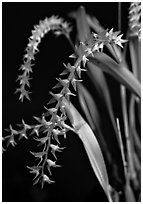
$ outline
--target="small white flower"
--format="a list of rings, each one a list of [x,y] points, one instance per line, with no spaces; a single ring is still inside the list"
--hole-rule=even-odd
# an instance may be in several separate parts
[[[36,174],[34,178],[35,179],[40,173],[39,172],[41,168],[42,170],[42,166],[37,166],[29,167],[27,166],[28,169],[30,169],[30,173]]]
[[[92,49],[92,52],[97,51],[99,52],[99,47],[98,43],[95,43]]]
[[[84,54],[82,58],[83,66],[85,67],[86,62],[89,61]]]
[[[28,47],[32,47],[34,49],[34,53],[35,51],[38,52],[39,51],[37,47],[38,47],[39,43],[39,42],[32,40],[28,43]]]
[[[103,49],[104,43],[100,43],[98,46],[99,50],[100,48],[102,53]]]
[[[55,181],[50,180],[50,179],[45,173],[42,178],[42,189],[45,182],[46,182],[50,184],[55,183]]]
[[[121,35],[120,35],[114,40],[115,44],[116,44],[121,47],[123,48],[122,43],[128,42],[126,41],[128,40],[121,39],[123,35],[122,33]]]
[[[85,50],[89,56],[91,53],[92,57],[93,55],[92,49],[87,47]]]
[[[46,152],[32,152],[30,151],[31,154],[38,159],[40,159],[40,160],[39,164],[42,160],[44,155],[48,153]]]
[[[7,147],[11,144],[14,148],[15,146],[17,143],[16,143],[13,136],[10,136],[10,137],[7,143]]]
[[[61,167],[61,165],[57,165],[56,162],[53,161],[49,159],[47,159],[48,166],[47,167],[50,174],[51,174],[51,172],[50,168],[53,167]]]
[[[81,78],[81,71],[88,71],[85,69],[81,69],[81,68],[79,64],[76,69],[77,75],[78,73],[79,78]]]
[[[128,42],[126,41],[128,40],[121,39],[123,35],[124,34],[120,34],[119,36],[120,31],[113,32],[113,27],[108,33],[107,31],[107,36],[109,39],[110,43],[114,43],[123,48],[122,43]]]
[[[48,20],[48,21],[51,25],[58,24],[62,24],[62,19],[57,17],[58,16],[51,16]]]
[[[50,144],[51,150],[52,148],[51,152],[57,161],[57,158],[55,154],[56,150],[58,152],[62,152],[63,149],[65,149],[65,147],[60,147],[57,145]]]

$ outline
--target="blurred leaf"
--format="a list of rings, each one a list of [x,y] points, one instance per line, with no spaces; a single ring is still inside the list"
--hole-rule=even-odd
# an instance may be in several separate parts
[[[90,33],[90,29],[87,22],[86,16],[86,12],[83,6],[81,6],[78,10],[77,12],[73,12],[69,14],[69,16],[76,19],[77,29],[78,40],[81,42],[85,42],[85,41],[88,37]]]
[[[141,46],[141,42],[139,41],[137,36],[135,37],[130,37],[129,42],[130,53],[132,66],[132,70],[136,78],[140,81],[141,81],[141,68],[140,63],[141,55],[140,57],[141,53],[140,50]]]
[[[131,60],[132,68],[133,73],[136,78],[141,82],[141,41],[137,38],[139,37],[136,36],[128,38],[130,39],[129,44]],[[140,101],[137,101],[138,111],[138,116],[140,125],[141,123],[141,108],[140,110],[141,105]]]
[[[137,96],[141,97],[141,87],[139,82],[134,76],[127,68],[125,64],[121,63],[122,64],[117,64],[114,60],[104,53],[97,53],[93,56],[95,57],[88,57],[90,61],[98,67],[99,67],[104,71],[108,73],[115,78],[118,82],[122,84],[132,92],[136,94]]]
[[[141,192],[138,199],[138,202],[141,202]]]
[[[131,136],[129,132],[129,123],[128,119],[127,102],[127,96],[126,89],[125,87],[121,85],[120,88],[121,92],[121,96],[122,112],[123,117],[124,129],[126,142],[127,150],[127,154],[128,168],[128,172],[130,172],[130,176],[133,180],[136,176],[136,174],[134,166],[133,158],[133,154],[132,141]]]
[[[136,130],[132,128],[132,132],[133,136],[134,146],[139,157],[141,157],[141,141],[138,134]]]
[[[129,119],[130,125],[131,128],[135,128],[135,97],[132,93],[131,98],[129,104],[129,117],[130,115]]]
[[[140,155],[141,147],[141,142],[139,138],[139,136],[136,129],[136,119],[135,115],[136,117],[135,108],[135,97],[132,93],[131,98],[129,102],[129,115],[130,131],[131,136],[132,134],[134,147],[139,153]]]
[[[65,98],[63,98],[63,102],[68,115],[70,111],[70,117],[69,117],[70,119],[72,114],[72,118],[71,122],[73,127],[74,127],[75,131],[76,132],[83,143],[88,156],[92,167],[94,172],[97,177],[98,180],[105,192],[110,202],[111,200],[109,189],[109,184],[107,172],[106,168],[100,147],[97,140],[90,127],[85,121],[80,114],[72,104],[68,102]]]
[[[108,83],[107,85],[106,80],[104,74],[101,69],[96,66],[95,64],[88,62],[87,64],[90,71],[88,72],[90,76],[90,77],[93,82],[95,86],[95,88],[96,88],[106,107],[110,117],[115,133],[117,133],[116,123],[115,120],[113,110],[110,94],[108,87]]]
[[[133,155],[134,165],[136,170],[139,171],[141,170],[141,164],[138,157],[136,153],[134,151]]]
[[[136,202],[135,198],[134,193],[128,181],[125,186],[125,201],[128,202]]]

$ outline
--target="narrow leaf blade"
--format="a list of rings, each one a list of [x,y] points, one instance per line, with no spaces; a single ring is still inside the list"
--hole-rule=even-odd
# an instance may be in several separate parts
[[[88,90],[87,90],[83,84],[78,84],[78,94],[80,103],[83,110],[89,123],[93,130],[95,130],[95,127],[99,129],[100,129],[100,118],[99,114],[98,109],[91,95]]]
[[[76,132],[83,143],[88,156],[92,167],[95,174],[98,180],[107,196],[110,202],[112,200],[110,195],[109,188],[109,182],[106,168],[100,147],[96,138],[90,127],[85,121],[80,114],[72,104],[68,102],[65,98],[63,98],[63,102],[65,106],[65,109],[68,110],[67,113],[72,115],[72,121],[71,121],[73,128],[74,126],[75,132]]]
[[[108,73],[115,78],[118,82],[122,84],[132,92],[138,96],[139,97],[141,97],[141,86],[139,82],[134,76],[127,68],[125,64],[118,64],[111,58],[105,54],[103,53],[97,53],[93,56],[95,57],[89,57],[90,62],[91,62],[100,68],[104,71]]]
[[[103,71],[94,64],[89,62],[88,65],[89,72],[88,73],[91,79],[101,98],[102,98],[105,105],[109,114],[111,120],[115,133],[117,133],[116,123],[115,120],[112,104],[110,94],[108,87],[108,85],[105,78]]]
[[[83,6],[82,6],[77,10],[79,11],[70,13],[70,16],[76,19],[77,28],[78,36],[78,40],[81,42],[85,42],[85,41],[88,37],[90,33],[90,29],[88,24],[87,21],[86,16],[86,12]]]

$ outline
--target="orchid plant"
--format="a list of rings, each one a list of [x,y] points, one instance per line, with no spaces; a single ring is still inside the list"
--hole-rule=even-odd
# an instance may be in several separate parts
[[[33,136],[42,150],[35,152],[30,152],[36,159],[34,166],[26,166],[34,176],[34,185],[41,183],[42,189],[45,183],[54,183],[51,172],[53,167],[61,167],[57,160],[56,152],[64,152],[65,147],[61,146],[59,139],[62,135],[66,140],[69,130],[78,135],[84,146],[94,172],[109,201],[120,201],[120,195],[124,194],[124,201],[138,201],[140,194],[140,167],[140,137],[136,125],[137,121],[136,117],[140,117],[140,68],[140,43],[141,39],[140,30],[140,12],[141,8],[140,3],[131,3],[129,10],[129,27],[126,39],[123,39],[123,34],[119,31],[114,31],[114,29],[104,29],[96,18],[86,14],[84,7],[80,7],[78,11],[70,14],[77,22],[78,41],[75,45],[71,39],[70,35],[72,31],[72,26],[62,18],[54,15],[50,17],[40,21],[38,25],[35,25],[26,48],[26,52],[23,57],[23,63],[19,69],[20,74],[17,79],[19,86],[14,93],[19,93],[19,99],[22,103],[26,99],[30,100],[30,82],[33,71],[35,56],[39,51],[39,45],[46,34],[51,32],[56,36],[64,35],[67,39],[72,47],[74,52],[69,57],[73,62],[68,64],[63,63],[63,71],[57,79],[57,84],[53,87],[53,91],[50,91],[51,99],[44,107],[46,111],[39,117],[33,116],[38,123],[34,125],[28,124],[22,118],[22,124],[18,124],[19,129],[14,129],[11,124],[6,131],[10,133],[3,138],[3,151],[10,145],[14,147],[21,138],[28,139]],[[107,163],[112,163],[112,155],[106,142],[106,135],[103,135],[99,123],[100,114],[96,105],[96,101],[85,86],[82,77],[83,74],[88,74],[93,82],[95,88],[99,94],[101,99],[106,105],[118,145],[121,151],[122,163],[124,170],[125,182],[121,192],[119,192],[110,181],[110,175],[106,168]],[[121,108],[123,115],[123,132],[120,126],[120,122],[117,116],[114,115],[110,93],[104,73],[108,73],[119,83],[120,87]],[[71,97],[78,97],[82,109],[86,117],[86,121],[71,102]],[[126,57],[127,52],[130,52],[131,66],[130,70]],[[127,101],[127,89],[130,95],[128,104]],[[101,151],[100,140],[105,149]],[[107,48],[110,55],[105,53]],[[138,105],[138,110],[134,107]],[[102,156],[107,151],[107,155]],[[127,48],[129,45],[129,51]]]

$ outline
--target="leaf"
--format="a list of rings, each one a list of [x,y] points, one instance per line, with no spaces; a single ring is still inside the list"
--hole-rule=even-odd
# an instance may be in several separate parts
[[[141,43],[138,39],[138,37],[130,37],[129,45],[131,60],[133,72],[136,78],[140,81],[141,81],[141,64],[140,66],[141,60]]]
[[[128,202],[136,202],[135,198],[134,193],[128,181],[125,186],[125,201]]]
[[[130,54],[132,69],[134,75],[141,83],[141,41],[137,39],[139,38],[137,36],[135,37],[136,36],[128,38],[130,39],[129,44]],[[141,104],[138,100],[137,107],[138,105],[138,109],[139,123],[140,121],[140,112],[141,114],[140,108]]]
[[[90,33],[90,30],[87,22],[85,9],[84,8],[82,5],[78,10],[77,12],[70,13],[69,15],[74,18],[76,19],[77,29],[78,36],[78,40],[81,42],[85,42],[85,41],[88,37]]]
[[[102,131],[100,125],[100,118],[99,114],[98,109],[95,102],[90,94],[83,84],[79,84],[78,88],[79,96],[79,100],[82,108],[87,118],[89,124],[92,129],[93,130],[95,131],[96,130],[99,143],[101,144],[101,148],[104,152],[107,160],[108,160],[109,163],[111,163],[111,155],[108,147],[104,137],[103,138]]]
[[[99,94],[99,95],[102,99],[102,100],[104,103],[106,107],[110,117],[115,133],[117,133],[117,131],[115,119],[112,105],[110,93],[108,88],[108,84],[107,83],[103,72],[94,64],[89,62],[88,65],[89,72],[88,73],[90,77],[93,82],[93,83]]]
[[[133,152],[133,159],[135,168],[137,172],[141,171],[141,164],[136,152]]]
[[[91,95],[88,91],[83,84],[78,84],[78,94],[80,103],[83,110],[86,116],[89,123],[93,130],[95,130],[95,127],[100,127],[100,119],[97,107]]]
[[[93,56],[95,57],[89,57],[90,62],[91,62],[104,71],[108,73],[115,78],[118,82],[122,84],[132,92],[138,96],[139,97],[141,97],[141,86],[139,82],[134,76],[127,68],[125,64],[122,63],[118,64],[111,58],[107,55],[103,53],[97,53]]]
[[[63,102],[65,106],[65,109],[68,110],[67,113],[68,115],[69,111],[72,116],[72,121],[71,121],[73,128],[74,126],[75,132],[76,132],[83,143],[88,156],[92,167],[95,174],[98,180],[107,196],[110,202],[112,200],[110,196],[109,188],[109,184],[107,172],[106,168],[100,147],[97,140],[90,127],[85,121],[73,105],[70,103],[64,98],[63,97]]]
[[[138,131],[137,133],[136,121],[136,117],[137,115],[135,109],[135,97],[132,93],[129,103],[129,120],[130,134],[133,138],[133,141],[134,147],[138,152],[140,155],[141,147],[141,142],[139,138]]]

